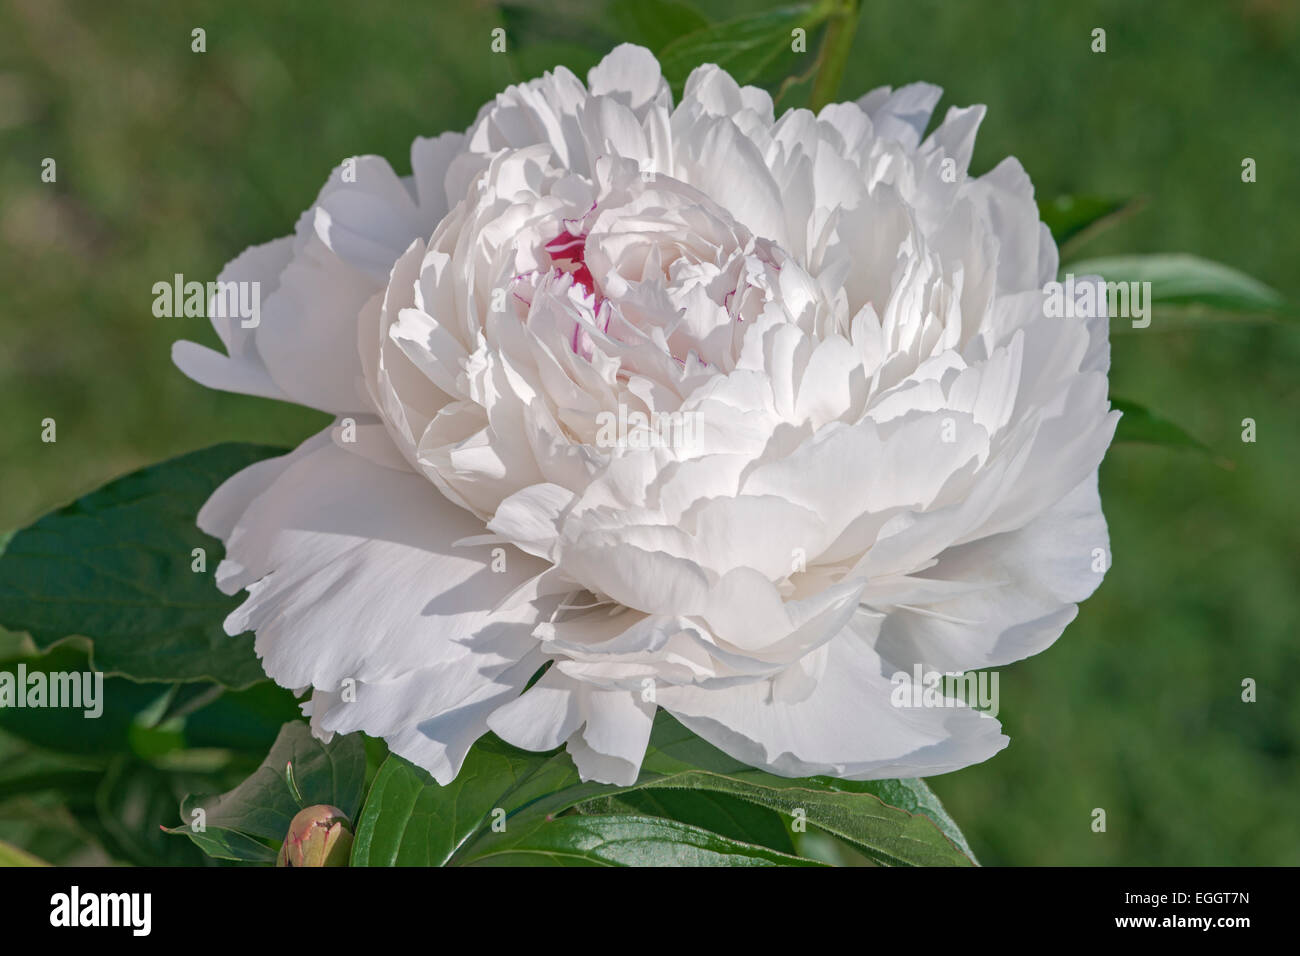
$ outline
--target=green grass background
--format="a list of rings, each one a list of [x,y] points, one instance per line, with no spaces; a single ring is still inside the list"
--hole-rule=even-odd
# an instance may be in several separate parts
[[[559,0],[505,18],[494,4],[369,0],[365,3],[4,0],[0,23],[0,531],[14,528],[113,476],[170,455],[228,439],[291,444],[317,426],[321,416],[272,402],[205,391],[172,367],[168,349],[177,337],[216,343],[204,320],[153,318],[151,285],[178,272],[204,281],[246,246],[287,233],[335,164],[348,154],[379,153],[407,173],[410,139],[468,125],[481,104],[506,83],[561,61],[582,73],[620,32],[598,4]],[[1012,746],[987,764],[931,780],[985,864],[1300,864],[1300,741],[1297,477],[1300,473],[1300,326],[1157,321],[1146,331],[1116,330],[1112,389],[1184,425],[1226,461],[1148,446],[1115,446],[1102,469],[1103,498],[1112,533],[1113,569],[1060,641],[1044,654],[1001,671],[1001,715]],[[841,95],[922,79],[945,86],[947,105],[988,104],[972,168],[981,173],[1009,153],[1023,161],[1042,196],[1070,193],[1148,197],[1147,211],[1083,248],[1082,253],[1189,251],[1237,266],[1300,301],[1300,5],[1291,0],[1007,2],[867,1]],[[488,53],[490,29],[510,26],[512,55]],[[702,2],[711,20],[735,14],[752,4]],[[57,184],[39,181],[42,158],[57,159]],[[58,443],[39,441],[44,417],[57,419]],[[1244,417],[1258,422],[1257,444],[1239,441]],[[207,30],[207,53],[190,52],[192,28]],[[1240,701],[1244,677],[1258,681],[1258,703]],[[1090,52],[1093,28],[1107,29],[1107,53]],[[1241,160],[1257,160],[1258,182],[1241,183]],[[1107,832],[1091,831],[1093,808],[1106,809]]]

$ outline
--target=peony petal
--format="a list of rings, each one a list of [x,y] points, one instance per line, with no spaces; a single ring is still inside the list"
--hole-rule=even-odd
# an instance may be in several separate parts
[[[945,551],[934,566],[919,573],[918,577],[968,586],[969,590],[946,599],[919,602],[890,611],[876,646],[881,656],[905,671],[917,663],[936,671],[962,671],[1003,665],[1040,652],[1052,644],[1077,613],[1077,604],[1097,588],[1109,561],[1109,542],[1094,473],[1053,507],[1021,529],[992,536]]]
[[[208,303],[208,313],[229,357],[192,342],[178,341],[173,345],[172,359],[183,373],[203,385],[222,390],[284,400],[287,396],[272,380],[255,345],[256,327],[244,325],[253,321],[253,316],[232,316],[230,307],[220,308],[215,295]],[[239,289],[240,302],[252,302],[255,294],[258,305],[257,323],[261,322],[261,306],[279,288],[281,274],[293,257],[294,237],[284,237],[264,244],[250,247],[225,266],[217,279],[218,283],[247,283],[247,291]]]
[[[471,745],[488,730],[487,716],[504,703],[515,698],[544,660],[539,654],[520,651],[519,661],[499,662],[487,654],[475,654],[441,666],[411,671],[391,681],[380,683],[357,682],[347,697],[337,692],[315,692],[309,712],[314,733],[322,738],[359,731],[385,739],[391,751],[427,769],[444,786],[455,778]]]
[[[648,49],[625,42],[616,47],[588,72],[588,89],[592,96],[609,96],[634,112],[639,111],[652,102],[667,103],[668,87],[661,73],[658,61]]]
[[[656,705],[635,692],[620,690],[601,690],[587,687],[579,691],[580,708],[584,719],[583,728],[568,740],[567,748],[574,760],[582,780],[628,787],[636,782],[651,732]]]
[[[858,105],[872,121],[876,136],[897,141],[910,151],[918,146],[935,106],[942,95],[942,88],[926,83],[913,83],[893,90],[887,87],[875,89],[858,100]]]
[[[936,775],[981,762],[1008,744],[996,720],[963,706],[927,708],[896,708],[891,700],[894,689],[883,660],[849,630],[827,645],[825,665],[815,690],[792,704],[772,697],[765,682],[715,690],[688,686],[661,688],[658,702],[691,730],[739,760],[789,778],[825,774],[857,780]]]
[[[382,467],[328,443],[292,460],[237,521],[227,541],[227,559],[217,569],[217,582],[228,594],[246,587],[250,596],[226,621],[227,632],[257,631],[257,650],[269,675],[284,686],[336,689],[346,677],[367,682],[388,682],[410,671],[460,659],[483,643],[506,641],[532,630],[531,616],[496,618],[491,611],[508,593],[546,567],[539,561],[511,548],[504,549],[504,570],[486,548],[458,549],[451,543],[482,529],[472,516],[449,503],[419,475]]]

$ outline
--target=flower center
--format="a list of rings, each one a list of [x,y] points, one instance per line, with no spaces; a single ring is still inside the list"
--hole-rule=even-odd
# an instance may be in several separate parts
[[[558,270],[572,276],[574,284],[580,287],[586,295],[594,296],[594,312],[599,315],[605,298],[597,288],[595,280],[585,260],[587,237],[585,233],[575,234],[566,227],[553,239],[546,243],[544,247]],[[574,353],[591,358],[591,339],[575,320],[571,344]],[[603,328],[607,333],[609,324],[609,314],[606,310]]]
[[[730,368],[735,362],[746,323],[756,319],[776,294],[780,270],[778,251],[770,242],[757,238],[707,197],[682,184],[665,178],[649,186],[636,177],[608,188],[580,215],[561,218],[542,230],[542,248],[550,262],[532,275],[534,282],[568,276],[576,296],[586,301],[572,317],[571,344],[574,354],[590,359],[597,349],[618,361],[623,372],[642,372],[659,363],[648,353],[657,351],[680,368]]]
[[[587,295],[597,295],[597,309],[602,298],[596,288],[595,281],[585,259],[586,235],[573,233],[566,227],[558,236],[546,243],[544,247],[558,268],[572,275],[575,283],[583,288]]]

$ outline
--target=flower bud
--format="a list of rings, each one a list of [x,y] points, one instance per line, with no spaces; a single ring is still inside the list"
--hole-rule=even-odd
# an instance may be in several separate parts
[[[348,821],[344,813],[336,807],[325,805],[315,805],[302,810],[293,818],[277,859],[277,866],[299,867],[347,866],[353,838],[347,827]]]

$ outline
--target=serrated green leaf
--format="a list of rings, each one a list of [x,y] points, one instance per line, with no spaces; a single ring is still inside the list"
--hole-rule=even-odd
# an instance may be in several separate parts
[[[285,724],[271,750],[256,772],[232,790],[219,796],[188,797],[181,803],[182,824],[166,832],[186,835],[208,854],[218,858],[257,862],[273,862],[294,815],[305,805],[323,804],[338,807],[351,820],[355,820],[364,788],[366,763],[365,748],[360,734],[337,736],[327,745],[313,738],[306,723],[296,722]],[[284,773],[289,762],[293,764],[295,781],[304,799],[303,805],[293,798]],[[196,809],[203,809],[203,830],[193,829]]]
[[[1295,304],[1287,302],[1282,295],[1262,282],[1228,266],[1188,254],[1125,255],[1073,262],[1068,270],[1076,276],[1097,274],[1108,282],[1151,282],[1151,304],[1157,307],[1202,311],[1226,317],[1294,318],[1300,314]]]
[[[955,827],[935,798],[919,781],[846,782],[829,778],[787,779],[745,766],[695,736],[664,711],[659,712],[637,783],[627,788],[581,782],[570,758],[562,751],[542,755],[521,751],[488,734],[475,745],[455,781],[441,788],[423,770],[396,756],[389,758],[377,776],[358,825],[353,854],[354,865],[463,865],[493,851],[504,835],[593,800],[645,789],[681,789],[717,793],[790,816],[801,809],[808,823],[850,842],[879,863],[910,865],[971,865],[974,861]],[[505,834],[495,831],[491,824],[505,820]]]
[[[242,598],[221,595],[210,577],[222,555],[221,544],[195,527],[195,514],[217,486],[237,470],[282,451],[261,446],[228,443],[183,455],[122,477],[18,531],[0,557],[0,625],[12,631],[26,631],[43,650],[71,635],[83,635],[93,642],[93,663],[97,669],[143,681],[176,681],[210,679],[231,687],[245,687],[265,677],[254,653],[252,633],[233,638],[225,634],[221,623]],[[206,574],[191,570],[194,548],[206,550]]]

